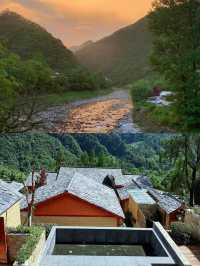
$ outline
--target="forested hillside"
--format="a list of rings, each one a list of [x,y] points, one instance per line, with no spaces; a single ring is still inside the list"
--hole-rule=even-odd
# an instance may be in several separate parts
[[[59,135],[55,134],[38,134],[24,134],[0,135],[0,164],[4,171],[6,167],[20,171],[27,174],[33,167],[38,170],[43,167],[50,171],[55,171],[59,164],[65,166],[82,166],[117,167],[122,167],[125,172],[142,172],[147,170],[152,171],[158,171],[160,166],[159,158],[160,148],[160,142],[168,137],[163,135],[158,136],[138,134],[130,135],[123,135],[113,134],[107,135],[101,134],[97,135],[79,134],[63,134]]]
[[[199,162],[200,142],[200,135],[148,134],[65,134],[45,134],[33,133],[31,134],[10,134],[0,135],[0,178],[8,180],[22,180],[32,169],[39,170],[44,167],[47,171],[58,171],[61,166],[92,167],[105,167],[122,168],[124,174],[144,174],[150,177],[155,187],[163,190],[172,191],[182,196],[187,200],[193,196],[199,180],[200,166]]]
[[[0,133],[9,132],[24,132],[29,130],[38,128],[38,123],[35,123],[35,118],[39,112],[43,111],[52,105],[64,104],[74,100],[84,99],[93,95],[97,96],[110,88],[110,84],[102,74],[92,72],[78,64],[73,53],[66,48],[63,44],[44,29],[38,25],[29,21],[17,14],[9,11],[0,14],[0,109]]]
[[[143,77],[150,71],[149,62],[149,55],[151,50],[152,44],[152,36],[148,28],[148,21],[147,16],[136,23],[124,28],[105,38],[101,40],[91,44],[77,51],[76,55],[79,61],[90,69],[103,72],[106,76],[110,78],[117,84],[128,84],[128,83]]]
[[[65,72],[73,67],[77,66],[78,64],[73,53],[64,46],[62,42],[54,37],[43,28],[40,26],[32,22],[13,12],[6,11],[0,14],[0,40],[10,51],[19,55],[23,59],[29,59],[34,57],[45,61],[50,67],[56,71],[61,72]]]

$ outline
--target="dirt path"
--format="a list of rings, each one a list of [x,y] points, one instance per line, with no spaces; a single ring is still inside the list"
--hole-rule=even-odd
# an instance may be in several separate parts
[[[44,121],[48,121],[47,126],[48,126],[48,130],[56,132],[77,133],[109,133],[115,131],[121,133],[135,133],[140,131],[138,127],[133,123],[132,116],[132,110],[133,106],[128,91],[124,90],[117,90],[106,96],[102,96],[86,100],[77,101],[73,103],[63,106],[50,108],[49,110],[40,114]]]

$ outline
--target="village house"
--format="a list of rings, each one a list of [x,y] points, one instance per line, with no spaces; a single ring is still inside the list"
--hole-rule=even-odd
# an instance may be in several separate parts
[[[35,196],[35,202],[33,223],[51,223],[60,225],[113,226],[119,226],[123,224],[124,216],[129,213],[132,217],[132,224],[142,227],[151,227],[153,220],[160,221],[165,228],[169,228],[171,223],[179,220],[183,217],[185,207],[184,203],[172,195],[168,193],[156,190],[153,187],[149,177],[140,175],[123,175],[122,169],[90,168],[81,168],[61,167],[58,173],[45,173],[44,169],[39,173],[30,174],[26,181],[26,186],[31,190],[35,183],[40,187],[36,189]],[[25,199],[21,202],[21,214],[23,221],[27,216],[27,203]]]
[[[132,215],[133,223],[137,225],[142,227],[151,226],[153,220],[159,221],[166,229],[169,229],[172,222],[184,220],[185,207],[186,209],[185,203],[175,196],[170,193],[154,189],[151,183],[149,178],[145,176],[139,176],[129,175],[126,176],[128,183],[124,186],[117,189],[117,192],[123,209],[126,213],[128,212]]]
[[[51,173],[47,176],[47,180],[35,192],[34,208],[33,223],[39,223],[63,225],[84,226],[109,226],[113,227],[122,225],[124,220],[124,214],[116,194],[114,190],[96,181],[101,179],[102,183],[107,173],[105,170],[99,171],[91,168],[87,176],[83,170],[83,174],[68,168],[70,171],[66,173],[66,169],[61,168],[58,176]],[[25,197],[21,203],[21,212],[23,221],[27,216],[27,202]],[[29,177],[27,181],[27,186],[29,183]],[[90,177],[92,173],[93,178]]]
[[[21,224],[20,211],[20,201],[22,197],[22,194],[20,193],[15,189],[14,189],[12,184],[0,180],[0,218],[1,216],[4,220],[4,223],[6,227],[9,227],[14,228],[20,225]]]
[[[184,202],[177,197],[173,195],[170,193],[154,189],[149,189],[149,193],[156,202],[157,204],[160,216],[160,221],[166,229],[170,228],[171,223],[178,221],[183,221],[184,219],[185,211],[186,207]]]

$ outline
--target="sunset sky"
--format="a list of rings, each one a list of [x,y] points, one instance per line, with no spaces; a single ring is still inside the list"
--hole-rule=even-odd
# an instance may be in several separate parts
[[[43,26],[55,36],[63,41],[66,46],[78,45],[88,40],[97,40],[109,34],[122,27],[133,23],[147,13],[151,6],[151,0],[0,0],[0,11],[8,8],[12,11],[15,11],[37,23]]]

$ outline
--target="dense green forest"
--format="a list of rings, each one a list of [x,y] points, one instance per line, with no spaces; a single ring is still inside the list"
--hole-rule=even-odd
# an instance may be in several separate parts
[[[181,1],[177,0],[173,1],[157,0],[159,1],[154,1],[152,10],[149,16],[149,30],[151,31],[153,38],[153,45],[150,59],[153,70],[160,74],[169,82],[171,90],[175,91],[173,102],[173,107],[168,114],[175,118],[174,124],[177,124],[177,129],[183,131],[199,131],[200,125],[200,77],[199,73],[200,61],[200,33],[199,29],[200,25],[199,15],[200,11],[200,3],[194,0],[190,1]]]
[[[49,171],[57,171],[62,166],[91,167],[107,167],[122,168],[124,174],[134,174],[147,175],[150,177],[155,188],[175,192],[187,200],[192,206],[194,202],[195,193],[198,193],[200,166],[200,135],[149,134],[53,134],[27,133],[25,134],[4,134],[0,135],[0,177],[7,180],[21,180],[30,172],[33,167],[37,170],[44,168]]]
[[[155,178],[155,182],[158,183],[162,181],[157,179],[157,175],[163,170],[168,168],[167,162],[161,162],[160,151],[161,153],[161,142],[169,138],[169,135],[159,135],[127,134],[123,135],[115,134],[99,134],[95,135],[91,134],[37,134],[22,134],[0,135],[0,155],[1,171],[5,172],[6,171],[5,167],[10,169],[19,171],[25,174],[29,173],[31,170],[33,165],[38,170],[43,167],[50,171],[55,171],[59,164],[65,166],[81,166],[114,167],[121,167],[125,173],[137,173],[141,174],[148,173],[152,173],[152,178]],[[13,176],[11,172],[11,177],[13,180]]]

